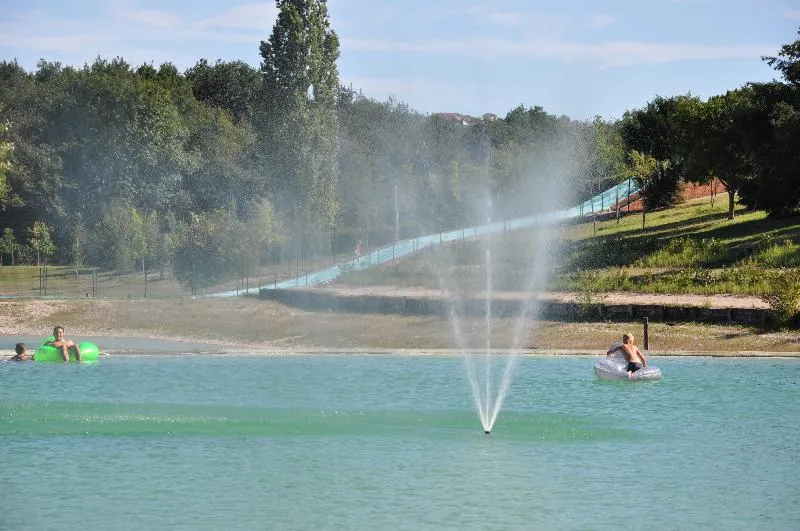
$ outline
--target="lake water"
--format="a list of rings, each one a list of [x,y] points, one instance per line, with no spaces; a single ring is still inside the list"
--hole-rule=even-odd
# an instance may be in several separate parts
[[[800,529],[800,429],[800,361],[791,359],[651,358],[665,373],[660,382],[606,382],[593,376],[593,357],[527,357],[520,360],[510,391],[491,436],[484,435],[474,408],[461,357],[352,356],[223,357],[166,355],[105,357],[93,365],[0,362],[0,443],[0,529],[609,529]]]

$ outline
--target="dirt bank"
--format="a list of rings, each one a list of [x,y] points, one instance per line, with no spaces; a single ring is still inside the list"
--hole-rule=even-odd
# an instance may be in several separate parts
[[[4,336],[6,349],[10,349],[18,336],[47,337],[56,323],[65,326],[70,337],[135,338],[158,339],[209,346],[208,352],[235,352],[239,353],[329,351],[365,352],[370,351],[444,352],[452,349],[485,348],[487,324],[485,318],[464,318],[459,324],[459,333],[447,318],[432,316],[380,315],[301,311],[275,302],[240,297],[223,299],[117,300],[0,300],[0,336]],[[747,326],[650,323],[650,351],[654,354],[679,354],[800,355],[800,335],[795,332],[764,331]],[[514,318],[498,318],[491,321],[491,346],[497,349],[524,349],[528,352],[598,353],[628,329],[641,339],[642,323],[575,323],[524,321]]]

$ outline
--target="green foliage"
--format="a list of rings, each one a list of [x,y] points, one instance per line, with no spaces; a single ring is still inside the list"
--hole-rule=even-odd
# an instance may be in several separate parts
[[[276,176],[276,188],[289,206],[287,212],[302,229],[304,236],[301,240],[313,251],[330,250],[330,231],[339,209],[336,193],[337,184],[338,120],[336,109],[339,82],[336,61],[339,56],[339,40],[335,32],[330,29],[326,2],[319,0],[277,0],[278,16],[269,40],[261,42],[260,48],[267,114],[270,119],[266,126],[267,152]]]
[[[729,187],[729,216],[736,212],[735,195],[750,209],[759,208],[790,223],[800,204],[800,96],[796,83],[797,42],[783,47],[776,58],[764,58],[784,75],[785,83],[751,84],[704,101],[692,96],[656,98],[643,109],[629,111],[619,122],[575,121],[521,105],[501,117],[422,116],[401,102],[371,100],[351,88],[340,87],[336,65],[340,47],[323,0],[280,0],[278,19],[269,40],[260,44],[263,62],[259,71],[239,61],[209,65],[204,59],[182,76],[172,64],[133,68],[122,59],[100,60],[77,69],[42,60],[30,74],[14,62],[0,61],[0,124],[13,124],[0,132],[0,202],[5,227],[23,236],[37,219],[52,229],[52,244],[69,252],[52,256],[57,263],[82,262],[107,266],[141,260],[142,268],[166,264],[187,242],[182,228],[196,223],[191,212],[215,224],[213,242],[228,254],[218,274],[239,274],[256,262],[242,247],[255,241],[260,262],[287,257],[286,247],[299,243],[300,259],[351,251],[359,238],[378,246],[399,238],[485,223],[488,216],[510,218],[567,205],[630,174],[632,166],[644,185],[649,223],[658,228],[663,212],[650,209],[673,205],[683,178],[704,182],[716,175]],[[600,222],[596,241],[568,244],[564,268],[570,270],[636,265],[649,271],[598,274],[597,284],[665,289],[682,285],[721,290],[726,281],[720,267],[797,267],[797,236],[777,233],[774,243],[762,246],[752,234],[740,239],[726,237],[725,230],[736,232],[736,226],[697,229],[641,231],[640,237]],[[523,286],[531,280],[530,264],[498,249],[494,256],[504,265],[494,278],[496,286]],[[452,256],[473,286],[480,286],[484,272],[464,260],[475,254],[461,249]],[[250,234],[250,222],[266,199],[270,208],[266,241]],[[33,261],[38,250],[21,246],[3,255]],[[703,267],[720,275],[704,279]],[[703,214],[711,224],[719,213]]]
[[[36,251],[36,264],[40,266],[40,260],[43,256],[45,260],[54,254],[56,249],[51,237],[51,230],[43,221],[35,221],[32,227],[29,228],[29,246]]]
[[[172,237],[174,249],[173,271],[175,276],[194,293],[230,278],[243,278],[259,264],[261,259],[270,246],[283,239],[280,224],[274,217],[272,207],[268,203],[264,202],[259,205],[257,213],[245,222],[239,222],[222,209],[207,213],[192,213],[188,223],[178,223]]]
[[[778,326],[783,329],[797,324],[800,319],[800,270],[796,269],[771,271],[768,277],[768,287],[760,295],[762,299],[770,305],[772,316]]]
[[[765,237],[755,252],[747,261],[756,264],[760,264],[764,266],[777,268],[784,267],[800,267],[800,244],[790,239],[780,240],[774,237]]]
[[[12,167],[11,158],[11,154],[14,148],[14,144],[9,142],[2,141],[2,137],[8,132],[11,126],[7,123],[0,123],[0,211],[5,210],[6,204],[11,200],[12,196],[11,188],[8,182],[7,174]]]
[[[651,209],[673,206],[679,202],[681,184],[690,169],[688,162],[697,140],[697,125],[701,101],[696,97],[688,95],[668,98],[657,97],[644,108],[626,112],[621,122],[620,129],[629,153],[631,169],[640,182],[646,208]]]
[[[14,265],[15,261],[15,255],[20,249],[21,245],[18,243],[14,234],[14,230],[8,227],[4,227],[2,236],[0,236],[0,265],[2,265],[4,255],[10,255],[10,265]]]
[[[673,206],[679,202],[682,187],[679,176],[672,166],[669,160],[658,160],[650,155],[633,150],[629,155],[631,160],[630,167],[642,191],[645,208],[649,210]]]
[[[715,238],[696,238],[681,236],[669,239],[667,243],[645,257],[635,262],[634,265],[645,267],[682,267],[700,265],[708,265],[721,262],[725,257],[727,249],[723,242]]]
[[[599,276],[598,271],[588,271],[580,270],[573,273],[577,291],[577,317],[582,320],[596,320],[601,314],[602,303],[605,297],[601,292],[598,280]]]
[[[76,271],[83,268],[85,257],[85,249],[88,238],[81,213],[78,215],[74,222],[71,242],[70,254]]]
[[[260,75],[259,71],[242,61],[224,62],[219,60],[211,66],[206,59],[201,59],[195,66],[186,71],[186,77],[191,83],[193,95],[200,101],[212,107],[223,109],[229,114],[235,123],[251,123],[256,115],[261,88]]]
[[[593,121],[596,149],[589,154],[596,156],[596,175],[613,183],[618,183],[627,179],[630,174],[630,169],[625,160],[625,143],[618,123],[608,123],[597,118]]]
[[[752,208],[766,209],[774,217],[788,217],[800,213],[800,181],[797,177],[800,172],[800,152],[797,148],[800,143],[800,85],[786,85],[778,83],[764,83],[750,85],[745,94],[742,113],[747,120],[747,134],[742,149],[747,158],[749,173],[743,181],[740,191],[743,203]],[[770,142],[764,144],[763,138],[769,138]]]
[[[770,66],[781,72],[785,80],[789,83],[800,85],[800,39],[782,46],[777,57],[762,57],[762,59]],[[800,37],[800,29],[798,29],[798,36]]]
[[[93,231],[94,235],[91,241],[88,251],[94,263],[104,264],[109,269],[132,270],[135,261],[144,259],[147,255],[147,241],[144,218],[135,208],[118,203],[114,203],[109,207],[95,226]]]

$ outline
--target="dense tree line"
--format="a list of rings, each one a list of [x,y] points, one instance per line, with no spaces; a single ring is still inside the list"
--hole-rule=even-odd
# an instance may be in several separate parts
[[[784,75],[786,83],[754,84],[705,101],[689,96],[658,99],[615,122],[574,120],[549,114],[540,107],[517,107],[502,117],[425,116],[394,100],[379,102],[339,83],[336,66],[339,50],[338,35],[330,28],[325,0],[277,0],[279,14],[270,38],[260,43],[262,62],[258,69],[244,63],[202,60],[182,74],[172,64],[132,66],[119,57],[75,68],[41,60],[35,72],[27,72],[14,61],[0,62],[0,257],[8,263],[41,262],[121,268],[157,269],[171,263],[177,276],[193,286],[207,285],[269,262],[351,251],[357,239],[375,245],[410,236],[485,222],[487,216],[511,217],[569,204],[636,173],[646,185],[648,208],[673,203],[681,182],[719,177],[748,205],[786,216],[799,208],[797,43],[784,47],[778,58],[766,58]]]

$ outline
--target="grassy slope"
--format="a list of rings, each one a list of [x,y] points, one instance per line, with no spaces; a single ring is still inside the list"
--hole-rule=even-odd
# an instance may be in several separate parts
[[[641,215],[624,216],[618,223],[614,218],[601,221],[595,225],[589,221],[550,231],[546,236],[532,229],[510,233],[491,243],[492,285],[497,290],[553,289],[557,290],[630,291],[653,293],[694,293],[706,295],[717,293],[756,295],[768,289],[769,273],[779,267],[800,267],[800,218],[777,220],[767,218],[764,212],[746,212],[739,208],[735,220],[727,220],[725,203],[717,200],[712,208],[709,198],[700,198],[671,209],[648,213],[644,230]],[[486,284],[484,241],[456,243],[445,249],[434,250],[396,265],[348,275],[341,282],[353,285],[391,285],[439,287],[448,279],[437,273],[447,269],[447,277],[457,276],[460,287],[467,291],[480,291]],[[551,272],[546,285],[535,285],[531,264],[541,263],[542,248],[549,259],[548,268]]]

